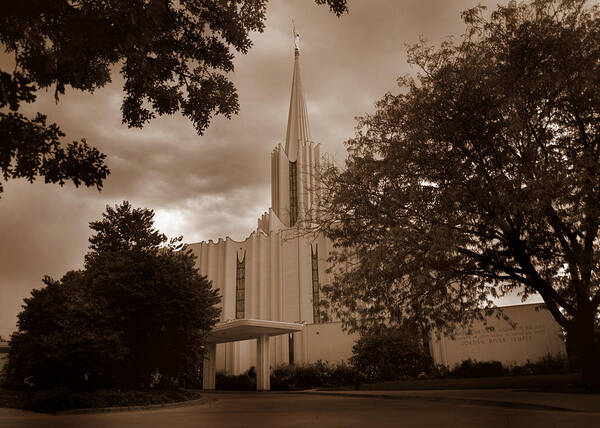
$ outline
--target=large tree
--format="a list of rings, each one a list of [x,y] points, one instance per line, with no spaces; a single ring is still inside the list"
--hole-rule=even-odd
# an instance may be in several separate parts
[[[61,184],[70,179],[76,185],[95,186],[100,189],[109,171],[104,163],[105,155],[87,145],[85,139],[64,145],[60,140],[65,135],[56,124],[48,124],[46,115],[39,113],[31,119],[19,112],[23,103],[35,102],[39,89],[53,89],[57,103],[67,87],[92,92],[110,82],[112,69],[118,66],[125,81],[123,89],[125,94],[122,104],[123,124],[140,128],[157,115],[172,114],[179,111],[193,122],[200,135],[206,130],[213,115],[220,114],[228,118],[239,111],[238,97],[234,85],[226,75],[233,70],[233,51],[246,53],[252,44],[249,32],[263,30],[267,0],[106,0],[22,0],[0,2],[0,43],[15,61],[10,71],[0,69],[0,109],[5,109],[0,114],[0,170],[4,180],[22,177],[32,181],[40,175],[48,182]],[[328,4],[331,11],[338,16],[347,11],[346,0],[314,0],[318,4]]]
[[[195,266],[195,258],[189,250],[176,251],[164,246],[167,238],[152,228],[153,211],[145,209],[134,209],[126,202],[114,208],[108,207],[102,220],[89,224],[94,232],[83,270],[67,273],[59,282],[46,277],[44,288],[33,291],[30,298],[25,299],[24,310],[18,315],[18,331],[12,335],[7,374],[9,383],[22,386],[24,379],[39,386],[99,387],[103,386],[144,387],[155,384],[182,384],[201,369],[206,334],[217,321],[220,311],[216,305],[220,298],[206,277],[199,274]]]
[[[340,266],[328,294],[340,314],[356,328],[408,318],[419,320],[424,326],[441,328],[483,313],[477,309],[492,307],[497,296],[519,289],[524,297],[538,293],[582,359],[584,378],[588,385],[600,385],[600,344],[598,340],[600,291],[599,241],[600,207],[600,9],[581,0],[536,0],[528,4],[512,2],[488,14],[481,6],[463,13],[467,31],[459,41],[450,40],[435,48],[423,42],[409,49],[410,63],[418,67],[417,76],[400,78],[400,94],[388,94],[378,102],[376,112],[360,119],[356,136],[347,142],[349,154],[344,168],[331,167],[323,176],[324,189],[320,228],[332,238],[337,247],[331,259]]]

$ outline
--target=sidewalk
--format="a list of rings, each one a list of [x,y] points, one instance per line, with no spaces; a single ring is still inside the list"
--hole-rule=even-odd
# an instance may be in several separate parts
[[[472,389],[468,390],[425,390],[403,391],[373,391],[367,390],[327,391],[311,390],[298,393],[325,395],[397,399],[415,399],[445,402],[506,407],[521,408],[536,410],[571,411],[600,413],[600,394],[542,392],[520,389],[483,389],[479,390]]]

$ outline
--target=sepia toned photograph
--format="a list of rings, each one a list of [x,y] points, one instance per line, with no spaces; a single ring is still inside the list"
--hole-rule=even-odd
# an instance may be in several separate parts
[[[0,428],[201,427],[491,427],[600,427],[600,1],[583,0],[0,0]]]

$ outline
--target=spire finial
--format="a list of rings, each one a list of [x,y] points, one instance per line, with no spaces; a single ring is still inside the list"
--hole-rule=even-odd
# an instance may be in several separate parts
[[[299,54],[300,49],[299,44],[300,35],[296,31],[293,19],[292,21],[293,29],[293,33],[295,41],[295,54],[290,103],[286,136],[285,152],[290,162],[295,162],[298,155],[299,147],[309,141],[311,141],[306,106],[302,91],[300,75]]]
[[[300,35],[296,32],[295,25],[294,21],[292,19],[293,31],[295,47],[295,55],[297,56],[299,55],[300,47]]]

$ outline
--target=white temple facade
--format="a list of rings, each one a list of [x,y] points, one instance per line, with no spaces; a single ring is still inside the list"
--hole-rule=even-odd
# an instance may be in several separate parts
[[[322,323],[319,314],[318,302],[322,299],[321,286],[329,282],[327,259],[332,243],[324,236],[300,234],[298,229],[300,221],[309,221],[318,203],[319,166],[321,158],[320,145],[312,143],[307,112],[300,78],[299,49],[296,45],[285,146],[279,145],[271,152],[271,208],[258,219],[257,229],[240,243],[227,237],[188,245],[197,257],[197,265],[201,274],[206,275],[221,295],[221,323],[243,319],[277,321],[303,324],[302,331],[273,337],[268,343],[271,367],[289,363],[303,364],[321,360],[335,363],[349,359],[356,336],[343,332],[339,321]],[[256,365],[256,339],[226,343],[219,343],[216,348],[216,371],[224,370],[228,374],[239,374]]]

